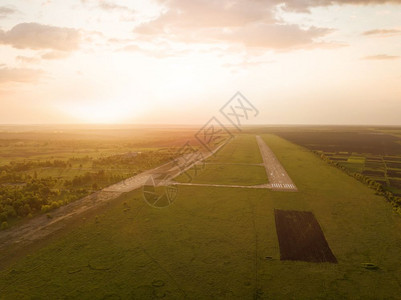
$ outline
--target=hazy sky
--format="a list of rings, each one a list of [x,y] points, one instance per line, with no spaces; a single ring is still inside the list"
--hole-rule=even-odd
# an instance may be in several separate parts
[[[342,1],[322,0],[169,0],[144,1],[52,0],[0,0],[0,123],[111,123],[202,123],[217,113],[236,91],[241,91],[261,113],[251,122],[274,124],[401,124],[401,1],[355,0]]]

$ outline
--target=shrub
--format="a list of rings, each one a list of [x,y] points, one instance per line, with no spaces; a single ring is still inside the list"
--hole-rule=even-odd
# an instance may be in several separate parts
[[[1,229],[3,230],[8,228],[9,226],[7,222],[5,221],[4,220],[1,224]]]
[[[44,205],[41,207],[41,211],[45,213],[49,211],[50,211],[51,207],[50,205]]]

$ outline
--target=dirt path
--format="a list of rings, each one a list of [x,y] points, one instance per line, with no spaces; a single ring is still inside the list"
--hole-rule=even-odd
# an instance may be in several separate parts
[[[282,191],[297,191],[297,188],[275,155],[262,139],[260,136],[256,136],[257,142],[261,153],[268,178],[272,189]]]
[[[51,212],[51,218],[44,214],[35,217],[22,224],[0,232],[0,253],[1,253],[11,247],[24,247],[36,240],[43,238],[65,226],[66,222],[75,216],[79,215],[105,202],[118,197],[122,193],[99,191],[57,209]]]

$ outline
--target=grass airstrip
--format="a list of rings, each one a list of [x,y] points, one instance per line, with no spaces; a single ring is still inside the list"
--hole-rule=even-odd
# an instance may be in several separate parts
[[[276,192],[266,189],[251,189],[191,186],[178,186],[178,197],[171,206],[161,209],[153,208],[144,203],[140,189],[124,195],[100,209],[78,220],[66,230],[43,242],[31,253],[20,257],[0,272],[0,299],[58,298],[101,299],[153,299],[157,298],[178,299],[317,299],[397,299],[401,293],[401,218],[382,197],[375,195],[373,190],[326,163],[308,150],[273,135],[263,133],[262,137],[273,151],[300,190],[295,193]],[[312,212],[320,226],[327,242],[338,263],[316,263],[280,260],[280,251],[275,225],[274,209]],[[240,135],[207,162],[259,164],[261,160],[254,135]],[[362,263],[373,263],[379,267],[375,271],[360,267]],[[199,177],[212,182],[216,179],[213,171]],[[242,184],[253,184],[258,175],[247,180],[246,175],[240,179]]]

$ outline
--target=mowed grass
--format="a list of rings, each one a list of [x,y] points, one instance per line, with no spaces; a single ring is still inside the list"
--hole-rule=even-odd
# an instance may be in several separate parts
[[[263,163],[259,148],[257,144],[255,135],[242,134],[237,136],[222,148],[214,155],[209,158],[206,162],[223,163],[230,163],[234,162],[239,163],[258,164]]]
[[[98,217],[93,216],[79,222],[68,232],[55,237],[39,250],[0,272],[0,298],[9,299],[39,298],[114,299],[153,299],[157,298],[178,299],[367,299],[398,299],[401,292],[401,219],[384,200],[367,187],[329,165],[308,151],[273,135],[262,135],[266,142],[275,153],[299,189],[297,193],[274,192],[265,190],[179,186],[178,199],[170,206],[163,209],[150,208],[141,198],[141,190],[124,195],[97,212]],[[280,261],[274,218],[275,209],[313,211],[339,264]],[[381,269],[369,270],[361,268],[361,263],[374,262]],[[243,143],[254,142],[254,136],[250,135]]]
[[[175,180],[179,182],[186,182],[206,184],[235,185],[242,185],[247,186],[263,184],[268,182],[265,169],[263,166],[226,164],[206,164],[202,169],[198,169],[196,174],[193,168],[188,171],[187,174],[183,174],[176,178]]]
[[[246,186],[257,185],[268,183],[268,179],[263,165],[257,165],[262,163],[260,153],[255,136],[249,135],[238,135],[235,139],[225,146],[217,153],[208,159],[205,164],[200,164],[174,179],[179,182],[187,182],[205,184],[236,185],[242,185]]]

